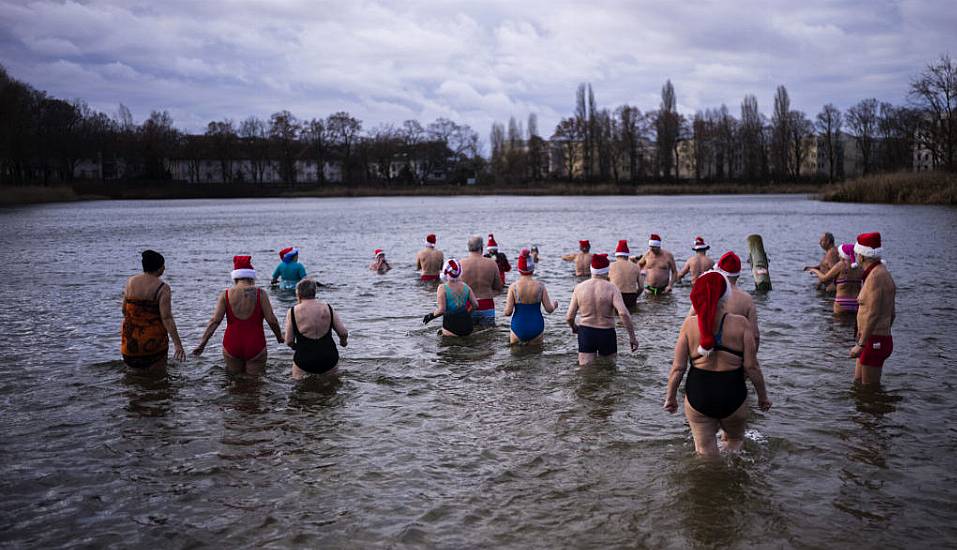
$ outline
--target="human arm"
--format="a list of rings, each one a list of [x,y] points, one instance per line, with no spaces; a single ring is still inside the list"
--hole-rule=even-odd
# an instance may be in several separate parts
[[[677,281],[678,270],[673,255],[671,255],[669,259],[669,270],[670,268],[669,277],[669,282],[664,292],[667,293],[671,292],[673,286]]]
[[[753,300],[748,309],[747,313],[747,317],[750,323],[753,334],[755,344],[755,348],[756,352],[759,348],[760,342],[760,335],[756,310]]]
[[[566,321],[571,329],[572,333],[577,334],[578,328],[575,322],[576,317],[578,309],[578,305],[577,292],[573,291],[573,293],[566,316]]]
[[[542,283],[542,303],[543,307],[547,313],[552,313],[557,309],[558,305],[558,300],[551,300],[547,290]]]
[[[294,344],[295,334],[293,328],[292,320],[293,314],[293,308],[290,308],[286,316],[284,324],[285,328],[284,332],[285,336],[284,343],[291,348],[294,348]]]
[[[674,281],[676,283],[680,282],[681,279],[690,272],[691,264],[691,259],[688,259],[685,263],[682,269],[678,272],[676,277]]]
[[[267,323],[272,330],[278,343],[283,344],[284,340],[279,323],[274,313],[267,292],[260,292],[260,302],[264,318]]]
[[[631,351],[637,351],[639,344],[635,331],[631,315],[624,303],[621,293],[617,289],[614,289],[613,305],[618,313],[619,317],[626,329],[629,335]]]
[[[828,283],[836,279],[841,274],[843,267],[841,263],[836,263],[827,273],[823,273],[820,269],[814,268],[808,270],[817,277],[820,283]]]
[[[185,354],[172,313],[171,302],[171,291],[170,286],[164,283],[159,295],[159,303],[161,319],[163,324],[174,344],[174,359],[181,362],[185,360]]]
[[[421,254],[417,254],[416,259],[416,270],[419,271],[423,269],[422,264],[422,256]]]
[[[757,360],[755,339],[750,327],[747,327],[744,332],[743,341],[743,355],[744,353],[743,365],[746,375],[751,381],[757,394],[759,408],[763,411],[769,410],[772,404],[768,397],[764,377]]]
[[[271,284],[274,285],[278,283],[280,277],[281,271],[281,264],[277,265],[273,272],[271,280]]]
[[[332,310],[332,318],[330,321],[333,329],[339,337],[339,345],[342,347],[347,347],[348,343],[348,331],[338,313],[334,310]]]
[[[666,397],[663,407],[667,412],[672,413],[676,412],[678,408],[677,395],[677,391],[688,365],[689,348],[687,331],[690,323],[690,317],[683,322],[674,349],[672,367],[669,373]]]
[[[423,317],[423,323],[428,323],[432,320],[444,314],[446,309],[445,284],[439,285],[436,291],[436,298],[437,308]]]
[[[858,357],[863,349],[863,346],[873,334],[874,327],[880,316],[880,296],[873,284],[874,280],[873,276],[866,279],[858,296],[859,309],[857,315],[857,339],[854,347],[851,348],[850,356],[855,358]]]
[[[498,291],[502,289],[504,285],[498,269],[498,265],[496,263],[496,268],[493,273],[493,270],[489,270],[491,277],[491,288],[496,291]]]
[[[561,256],[562,261],[575,261],[577,254],[573,253],[571,254],[566,254]]]
[[[506,304],[503,313],[504,316],[512,316],[514,309],[515,299],[514,295],[516,291],[515,288],[517,282],[509,286],[507,294]]]
[[[500,271],[506,272],[510,272],[512,268],[507,258],[504,253],[499,253],[498,256],[500,263],[499,262]]]
[[[202,354],[209,340],[220,324],[226,312],[226,293],[224,292],[219,295],[213,315],[208,323],[200,342],[192,352],[193,356],[198,356]]]

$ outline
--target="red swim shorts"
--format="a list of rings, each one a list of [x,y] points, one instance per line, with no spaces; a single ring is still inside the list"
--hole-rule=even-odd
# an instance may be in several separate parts
[[[858,359],[862,365],[881,368],[885,361],[893,353],[893,340],[891,335],[880,336],[872,335],[867,339]]]

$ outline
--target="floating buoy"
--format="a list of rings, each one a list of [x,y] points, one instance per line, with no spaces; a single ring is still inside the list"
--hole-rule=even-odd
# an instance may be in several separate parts
[[[763,240],[761,236],[757,234],[752,234],[747,237],[748,247],[749,252],[748,259],[748,263],[750,264],[756,290],[761,291],[768,291],[772,289],[771,281],[768,267],[769,261],[764,249]]]

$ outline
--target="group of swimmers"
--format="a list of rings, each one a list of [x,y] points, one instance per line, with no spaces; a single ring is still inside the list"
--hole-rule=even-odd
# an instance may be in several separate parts
[[[756,354],[761,340],[752,296],[737,287],[742,260],[730,250],[715,263],[706,253],[710,248],[700,236],[694,239],[692,255],[679,273],[672,253],[662,248],[661,236],[652,233],[645,253],[632,257],[626,240],[619,240],[611,263],[607,254],[592,253],[588,240],[579,241],[579,251],[561,258],[575,263],[575,274],[589,277],[575,286],[565,318],[572,332],[577,335],[579,366],[589,365],[600,356],[613,360],[617,353],[616,317],[627,331],[632,352],[639,347],[631,315],[641,290],[652,296],[670,293],[674,284],[690,273],[692,306],[684,319],[676,342],[664,406],[669,413],[678,410],[677,389],[687,371],[684,409],[699,453],[711,455],[719,452],[718,431],[723,430],[721,446],[732,450],[741,447],[748,413],[746,379],[752,380],[761,410],[772,407]],[[235,256],[232,274],[233,286],[219,295],[214,312],[193,355],[200,355],[225,316],[227,323],[222,352],[229,372],[262,373],[267,356],[264,320],[278,341],[294,349],[293,377],[334,372],[340,356],[331,333],[337,334],[340,346],[346,347],[349,333],[337,311],[317,298],[317,283],[298,262],[299,249],[289,247],[280,251],[281,262],[273,272],[273,282],[281,288],[295,288],[298,303],[287,312],[284,331],[280,327],[267,293],[256,287],[256,273],[249,256]],[[436,307],[423,317],[424,324],[442,316],[442,336],[465,337],[476,328],[495,326],[495,298],[505,286],[505,272],[512,268],[490,233],[485,255],[481,236],[469,237],[467,258],[447,258],[436,246],[436,235],[430,234],[415,258],[421,281],[436,281]],[[892,350],[890,327],[894,320],[894,282],[880,258],[880,233],[865,233],[839,256],[846,266],[825,263],[831,250],[821,240],[827,254],[819,265],[807,268],[826,282],[837,278],[837,285],[849,284],[849,270],[860,269],[861,288],[857,294],[858,340],[850,355],[858,359],[854,379],[866,384],[879,383],[882,364]],[[149,249],[142,254],[143,273],[130,277],[124,290],[122,352],[125,363],[134,368],[160,368],[166,365],[169,339],[173,340],[175,360],[186,359],[171,311],[171,290],[161,279],[166,267],[161,254]],[[545,328],[542,310],[551,314],[559,305],[534,275],[539,256],[537,246],[522,248],[516,261],[519,278],[508,287],[504,314],[511,317],[510,344],[541,345]],[[392,268],[379,248],[369,269],[382,274]]]

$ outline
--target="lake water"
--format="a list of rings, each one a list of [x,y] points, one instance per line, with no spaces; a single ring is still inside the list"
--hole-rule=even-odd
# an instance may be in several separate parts
[[[957,210],[945,208],[821,203],[794,196],[728,197],[516,197],[97,202],[28,207],[0,210],[0,327],[4,342],[1,364],[0,543],[10,547],[283,547],[688,547],[943,547],[957,542],[957,449],[954,324],[957,319],[957,288],[951,263],[957,236]],[[575,279],[559,257],[587,237],[596,251],[611,251],[620,237],[639,250],[653,231],[683,262],[697,233],[710,240],[715,258],[729,248],[744,254],[747,234],[763,234],[775,290],[755,297],[762,329],[760,359],[774,407],[766,414],[753,409],[744,453],[712,462],[696,458],[683,414],[668,415],[661,407],[680,318],[689,306],[687,285],[662,300],[642,300],[635,318],[641,349],[620,355],[617,367],[576,368],[576,342],[563,320]],[[272,273],[279,247],[301,245],[303,263],[327,285],[319,293],[338,310],[352,333],[335,382],[290,380],[291,351],[270,342],[268,370],[260,379],[225,374],[220,353],[223,325],[202,357],[171,367],[166,378],[133,374],[119,362],[120,299],[125,278],[139,270],[139,251],[151,247],[165,254],[177,322],[188,351],[194,347],[228,278],[233,254],[250,253],[261,274]],[[438,233],[440,249],[461,258],[468,234],[492,232],[513,263],[519,247],[535,241],[542,251],[538,274],[562,306],[546,320],[546,342],[542,353],[514,353],[507,348],[507,321],[500,317],[498,329],[450,344],[435,336],[439,323],[420,323],[434,302],[434,289],[415,282],[414,255],[428,232]],[[846,241],[865,229],[882,231],[886,258],[898,285],[895,349],[878,392],[859,391],[852,386],[853,326],[832,317],[829,299],[819,294],[801,266],[819,260],[818,235],[827,229]],[[374,248],[384,247],[395,269],[381,277],[365,270]],[[292,298],[273,294],[281,319]],[[747,272],[739,283],[748,291],[754,285]],[[627,350],[627,337],[619,329],[619,350]]]

